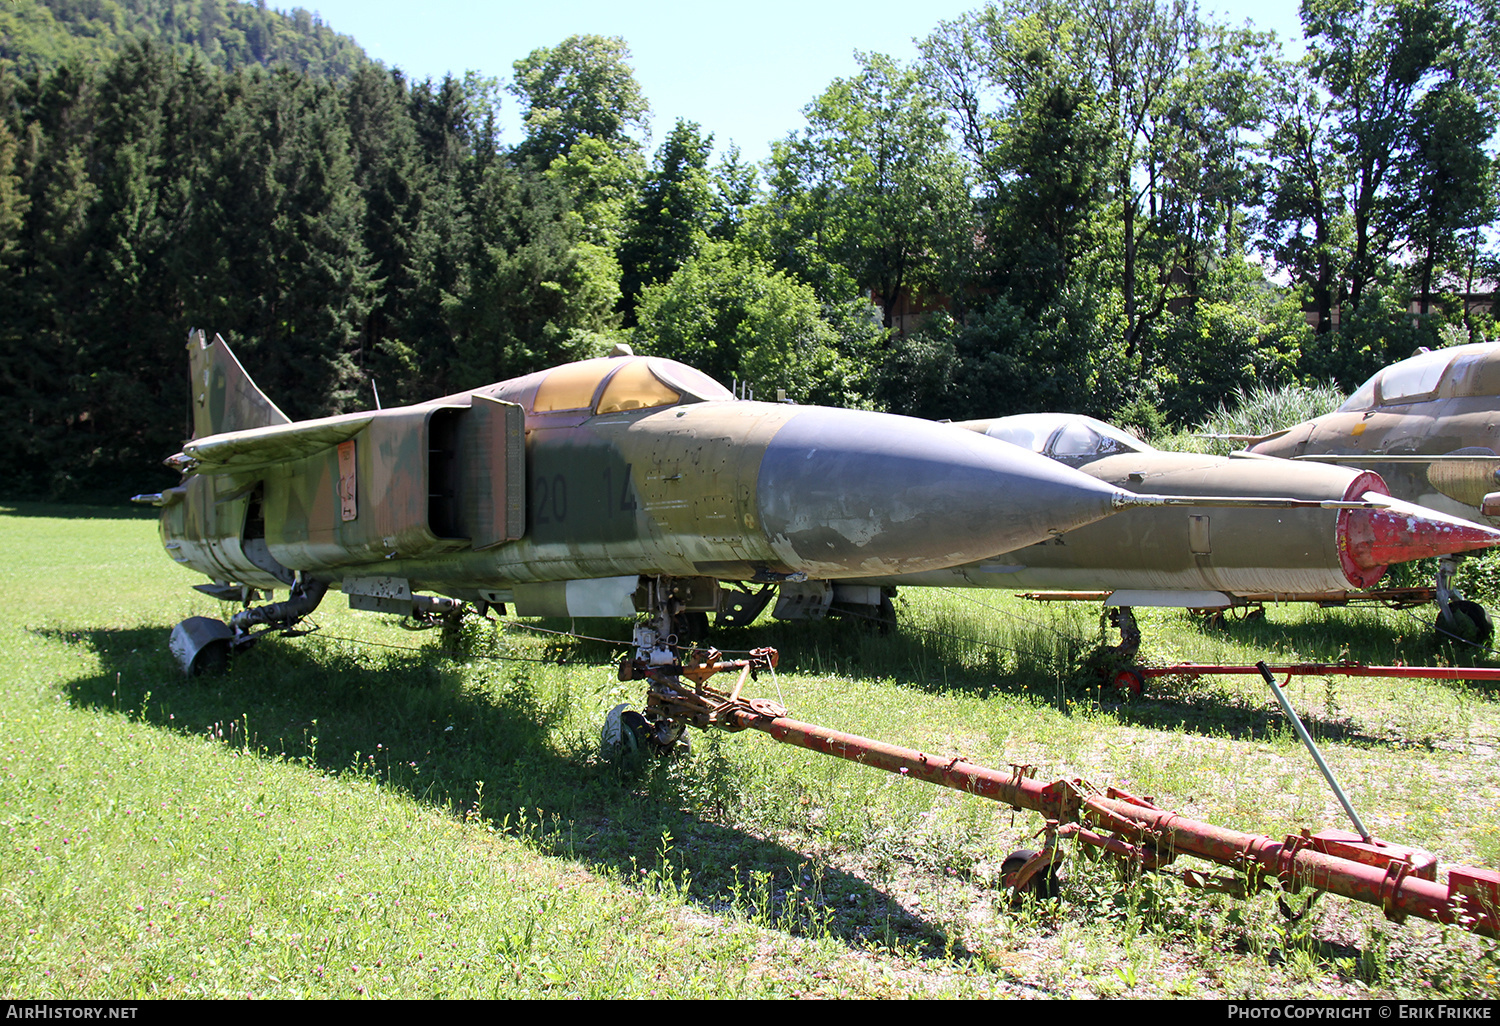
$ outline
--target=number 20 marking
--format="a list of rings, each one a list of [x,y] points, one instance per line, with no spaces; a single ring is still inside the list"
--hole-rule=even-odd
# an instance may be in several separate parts
[[[534,488],[536,495],[535,510],[535,523],[540,526],[554,522],[560,523],[565,520],[567,509],[567,494],[566,481],[561,474],[551,477],[550,490],[548,479],[540,476],[534,479]],[[549,519],[549,506],[551,515]]]

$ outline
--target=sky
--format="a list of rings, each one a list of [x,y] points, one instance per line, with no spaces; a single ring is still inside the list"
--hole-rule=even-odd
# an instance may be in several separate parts
[[[903,0],[760,0],[752,4],[705,0],[690,3],[662,0],[637,5],[619,0],[544,0],[528,3],[499,3],[486,0],[426,0],[421,4],[392,0],[306,0],[291,5],[312,8],[334,31],[353,36],[369,55],[417,80],[473,71],[509,83],[514,62],[540,47],[551,47],[573,34],[621,36],[630,47],[635,73],[652,108],[653,150],[680,117],[694,121],[713,134],[720,153],[733,141],[749,162],[768,158],[770,144],[803,126],[802,110],[836,78],[857,74],[856,49],[910,61],[918,55],[913,37],[926,37],[938,24],[983,6],[980,0]],[[1201,16],[1276,32],[1282,40],[1301,40],[1296,0],[1200,0]],[[522,138],[517,102],[506,93],[502,105],[503,142],[512,145]]]

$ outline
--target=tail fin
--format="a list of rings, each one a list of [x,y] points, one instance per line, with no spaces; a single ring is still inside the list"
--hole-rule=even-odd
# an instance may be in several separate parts
[[[290,423],[290,419],[256,386],[222,338],[216,335],[212,344],[205,343],[205,334],[200,328],[189,331],[188,345],[193,406],[193,438],[201,438],[225,432]]]

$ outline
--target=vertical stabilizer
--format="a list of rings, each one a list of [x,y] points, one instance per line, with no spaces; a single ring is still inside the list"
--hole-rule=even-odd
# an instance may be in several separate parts
[[[188,343],[193,409],[193,438],[200,438],[219,433],[289,423],[290,419],[256,386],[222,338],[216,335],[211,344],[205,342],[205,334],[200,328],[189,331]]]

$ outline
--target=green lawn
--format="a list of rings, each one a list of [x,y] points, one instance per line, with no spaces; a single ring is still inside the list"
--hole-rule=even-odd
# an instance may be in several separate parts
[[[259,645],[222,678],[186,683],[165,651],[169,626],[190,614],[223,615],[159,549],[153,519],[113,510],[15,505],[0,507],[0,963],[0,993],[9,997],[974,996],[1500,996],[1500,946],[1424,922],[1388,923],[1378,910],[1327,896],[1290,924],[1268,894],[1242,903],[1156,876],[1126,887],[1111,864],[1070,858],[1061,903],[1013,905],[995,885],[1000,861],[1041,827],[1036,816],[779,745],[762,734],[694,736],[692,757],[629,776],[600,759],[595,738],[605,709],[642,694],[613,673],[629,631],[624,621],[579,621],[580,632],[621,642],[580,642],[475,624],[464,655],[445,655],[435,633],[408,633],[389,618],[348,612],[335,594],[316,615],[317,635]],[[989,765],[1033,763],[1043,778],[1079,776],[1154,796],[1162,806],[1220,825],[1275,835],[1345,825],[1337,804],[1257,679],[1160,680],[1149,698],[1121,705],[1092,693],[1083,660],[1101,639],[1095,608],[1038,606],[1007,595],[910,592],[897,601],[902,629],[885,638],[848,623],[762,624],[715,638],[725,648],[777,645],[783,670],[755,685],[799,718]],[[1445,864],[1500,865],[1500,688],[1459,683],[1305,678],[1288,689],[1367,822],[1383,839],[1433,849]],[[1210,627],[1174,611],[1142,616],[1147,661],[1408,660],[1453,659],[1428,638],[1427,614],[1279,608],[1261,622]]]

